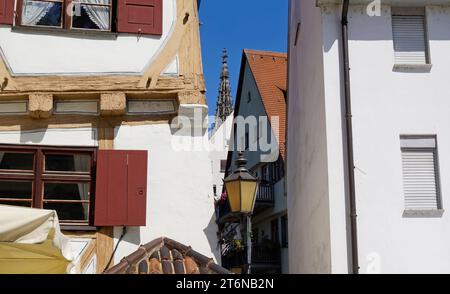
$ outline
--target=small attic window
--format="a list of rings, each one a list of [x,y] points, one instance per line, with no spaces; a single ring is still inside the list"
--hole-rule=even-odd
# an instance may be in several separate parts
[[[127,113],[131,115],[138,115],[161,114],[172,114],[176,112],[176,104],[174,100],[165,100],[143,99],[131,99],[127,101]]]
[[[28,110],[28,102],[24,100],[25,101],[1,101],[0,104],[0,115],[14,115],[27,114]]]
[[[99,115],[99,100],[56,100],[54,103],[54,114],[71,114],[92,115]]]

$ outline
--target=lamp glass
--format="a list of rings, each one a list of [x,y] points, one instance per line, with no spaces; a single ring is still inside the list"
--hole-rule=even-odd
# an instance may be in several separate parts
[[[239,179],[234,181],[226,182],[225,184],[229,202],[230,206],[232,212],[240,212],[241,208],[240,206],[241,198],[240,200],[241,194],[240,187],[240,183]]]
[[[241,212],[246,213],[252,213],[254,206],[256,195],[257,186],[257,182],[255,181],[241,181],[241,195],[242,201],[241,208]]]

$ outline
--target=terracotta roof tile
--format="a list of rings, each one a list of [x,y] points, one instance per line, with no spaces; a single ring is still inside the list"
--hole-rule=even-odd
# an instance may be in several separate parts
[[[105,272],[108,274],[232,274],[229,271],[214,263],[212,259],[205,256],[193,250],[188,246],[167,238],[160,238],[141,246],[137,251],[122,259],[120,263]]]
[[[244,53],[247,59],[261,95],[266,112],[272,124],[273,124],[274,117],[279,116],[279,130],[280,134],[279,141],[280,155],[285,159],[285,149],[286,136],[285,132],[286,124],[286,100],[287,78],[287,54],[274,52],[251,50],[245,49]]]

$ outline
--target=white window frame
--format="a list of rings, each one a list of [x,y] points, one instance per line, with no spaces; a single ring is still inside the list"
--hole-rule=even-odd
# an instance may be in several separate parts
[[[391,23],[392,31],[392,35],[394,55],[395,62],[394,69],[431,69],[432,64],[431,63],[430,45],[428,31],[427,21],[427,17],[425,7],[408,7],[410,8],[402,7],[392,7],[391,9],[392,25]],[[425,59],[425,63],[399,63],[397,60],[395,48],[395,42],[394,24],[393,24],[395,16],[402,16],[406,17],[411,16],[419,16],[423,17],[424,25],[424,31]]]
[[[403,215],[405,217],[441,217],[444,211],[443,208],[440,179],[438,150],[437,145],[437,137],[434,135],[407,135],[405,136],[400,136],[400,142],[402,161],[402,173],[403,193],[405,209]],[[404,164],[403,155],[407,152],[415,152],[413,151],[426,152],[432,152],[434,159],[434,172],[436,196],[436,208],[420,207],[408,207],[406,201],[406,195],[404,177]]]

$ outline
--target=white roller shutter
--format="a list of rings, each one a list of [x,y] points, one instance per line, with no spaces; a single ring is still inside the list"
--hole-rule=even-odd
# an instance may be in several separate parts
[[[395,55],[395,60],[396,64],[428,64],[427,49],[427,43],[425,29],[425,16],[416,15],[392,15],[393,36]]]
[[[422,149],[402,149],[403,174],[405,201],[406,209],[439,209],[438,196],[438,192],[436,170],[436,154],[435,149],[429,148]]]

